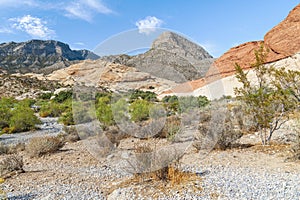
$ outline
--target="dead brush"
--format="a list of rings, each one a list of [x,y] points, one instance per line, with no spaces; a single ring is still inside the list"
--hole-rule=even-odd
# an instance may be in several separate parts
[[[26,144],[25,150],[30,157],[39,157],[43,155],[53,153],[57,151],[61,148],[63,147],[64,143],[61,138],[57,137],[34,137],[36,138],[32,138],[27,145]]]
[[[0,143],[0,155],[9,154],[15,154],[25,150],[25,143],[23,143],[11,144],[11,145]]]
[[[7,178],[13,175],[14,171],[16,173],[20,173],[24,172],[23,168],[24,162],[23,164],[23,159],[21,156],[13,155],[7,155],[3,157],[2,157],[0,161],[0,177],[3,178]]]
[[[180,193],[188,189],[191,189],[195,191],[202,191],[200,184],[202,178],[195,173],[183,171],[180,169],[179,158],[170,164],[163,165],[161,166],[165,166],[158,169],[152,154],[153,150],[156,150],[157,146],[154,142],[147,142],[145,143],[136,143],[134,146],[134,151],[136,154],[137,163],[131,163],[131,167],[135,168],[133,172],[132,171],[133,175],[130,179],[122,180],[117,184],[109,185],[110,188],[104,189],[108,195],[118,188],[122,188],[130,186],[137,194],[143,193],[143,196],[150,196],[158,199],[160,194],[168,194],[173,191],[176,191]]]

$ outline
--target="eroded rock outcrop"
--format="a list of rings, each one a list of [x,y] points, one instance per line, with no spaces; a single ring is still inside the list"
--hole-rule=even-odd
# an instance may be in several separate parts
[[[289,14],[285,20],[284,20],[272,29],[265,35],[264,39],[266,46],[267,46],[273,51],[286,57],[293,55],[299,52],[300,52],[300,4],[294,8]]]
[[[95,61],[84,61],[80,63],[72,65],[69,67],[62,69],[56,71],[46,77],[48,80],[57,81],[65,85],[73,85],[76,83],[82,83],[87,86],[106,88],[110,90],[122,90],[126,91],[130,89],[134,89],[149,90],[154,92],[159,93],[168,88],[175,86],[177,84],[173,81],[163,79],[153,76],[148,73],[142,72],[135,68],[115,63],[104,61],[99,59]]]
[[[280,23],[268,32],[265,36],[263,41],[258,41],[248,42],[232,48],[215,61],[214,64],[218,69],[218,73],[223,77],[232,75],[235,71],[234,66],[236,62],[244,69],[249,69],[252,63],[255,62],[255,57],[254,52],[259,49],[262,44],[269,50],[268,57],[267,55],[266,63],[274,62],[287,57],[292,56],[299,52],[300,52],[300,4],[292,10],[287,17],[287,18]],[[209,74],[209,73],[205,76],[212,76],[217,74]]]

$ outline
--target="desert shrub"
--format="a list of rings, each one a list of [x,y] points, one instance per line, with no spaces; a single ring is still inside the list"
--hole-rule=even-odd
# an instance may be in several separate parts
[[[39,115],[42,117],[60,117],[62,114],[63,113],[71,110],[72,108],[72,101],[73,100],[69,99],[65,101],[61,103],[60,103],[53,101],[44,102],[40,103],[41,108],[40,109]]]
[[[174,115],[178,110],[179,104],[178,97],[174,95],[172,96],[165,96],[162,100],[167,111],[167,113],[170,117],[170,115]]]
[[[50,102],[47,104],[42,105],[42,106],[39,113],[41,117],[59,117],[63,111],[63,110],[60,104],[58,103],[52,102]]]
[[[21,143],[9,145],[1,143],[0,144],[0,155],[5,154],[15,154],[17,153],[25,150],[25,144],[23,143]]]
[[[295,127],[293,127],[293,131],[295,132],[295,136],[296,136],[294,140],[292,146],[291,144],[291,149],[292,155],[286,159],[288,160],[292,160],[292,161],[296,160],[300,160],[300,122],[299,115],[300,113],[297,113],[296,115],[298,114],[297,119],[295,119]]]
[[[100,97],[97,102],[96,114],[98,119],[102,124],[105,127],[111,126],[111,125],[115,124],[113,117],[112,109],[111,108],[110,101],[111,101],[109,97],[105,96],[104,97]]]
[[[72,91],[62,91],[58,94],[57,94],[53,100],[54,101],[58,103],[61,103],[69,99],[72,99],[73,93]]]
[[[66,126],[73,125],[75,124],[73,116],[73,113],[71,109],[69,109],[63,113],[62,114],[59,118],[58,122],[59,122],[65,125]]]
[[[8,145],[2,144],[4,143],[0,143],[0,155],[5,154],[9,153],[8,152]]]
[[[49,100],[53,95],[53,93],[49,92],[45,93],[40,94],[38,98],[41,99],[45,100]]]
[[[198,98],[193,96],[183,96],[178,98],[179,102],[179,108],[181,113],[188,112],[192,110],[194,110],[194,109],[199,107]]]
[[[134,168],[136,168],[136,172],[134,173],[134,177],[144,182],[149,181],[162,181],[170,183],[172,186],[182,184],[186,180],[196,177],[196,174],[188,172],[184,172],[180,170],[179,161],[180,157],[174,160],[170,164],[162,165],[161,168],[155,169],[157,168],[155,163],[156,161],[151,153],[156,150],[152,143],[136,143],[134,146],[134,151],[136,154],[136,163],[132,163]],[[169,155],[164,155],[162,156],[166,157]],[[159,156],[156,158],[160,158]]]
[[[1,98],[0,101],[0,130],[4,128],[8,128],[9,126],[9,121],[12,114],[11,113],[12,108],[14,107],[15,101],[14,99],[10,98]]]
[[[132,103],[131,104],[129,108],[130,110],[131,120],[135,122],[143,121],[148,119],[149,117],[149,111],[151,104],[147,101],[143,100],[139,99],[141,100],[137,100]]]
[[[8,146],[8,152],[6,153],[11,154],[15,154],[25,150],[25,143],[22,142],[20,143],[9,145]]]
[[[61,148],[62,148],[64,144],[60,137],[36,137],[34,138],[32,138],[26,146],[25,149],[27,153],[30,157],[38,157],[47,154],[53,153],[57,151]]]
[[[29,107],[34,104],[35,100],[26,99],[21,101],[17,101],[11,98],[2,98],[0,101],[0,129],[2,133],[11,133],[31,130],[34,129],[36,124],[40,123],[40,120],[34,115],[34,111]]]
[[[97,115],[95,113],[94,109],[97,109],[97,107],[94,108],[94,101],[87,101],[85,102],[73,102],[72,113],[73,111],[73,116],[75,124],[79,124],[91,122],[92,120],[96,119]]]
[[[139,90],[136,90],[132,91],[130,98],[130,102],[134,102],[135,100],[142,99],[147,101],[151,101],[154,102],[159,100],[157,100],[157,96],[154,92],[146,91]]]
[[[12,115],[10,119],[9,124],[11,128],[11,132],[18,132],[27,131],[35,129],[35,125],[38,124],[42,123],[41,122],[34,114],[34,112],[31,108],[27,107],[18,106],[13,110],[11,111]]]
[[[105,136],[109,139],[109,141],[115,145],[117,148],[118,146],[119,145],[121,140],[126,138],[130,137],[129,135],[124,133],[117,128],[118,127],[112,126],[108,129],[109,130],[104,131]]]
[[[21,105],[23,107],[30,107],[34,105],[36,101],[33,99],[24,99],[20,101],[19,100],[18,105]]]
[[[175,112],[185,113],[183,112],[188,112],[195,109],[196,108],[202,108],[208,105],[210,102],[206,96],[201,96],[201,95],[197,97],[192,96],[188,96],[178,97],[174,95],[172,96],[165,96],[161,101],[165,103],[165,107],[167,108],[169,116],[170,115],[177,113]]]
[[[97,92],[95,96],[96,100],[97,100],[102,97],[108,97],[110,100],[112,96],[113,95],[109,92]]]
[[[181,122],[179,117],[177,116],[169,116],[168,118],[167,116],[166,122],[164,127],[158,136],[158,137],[165,138],[170,139],[168,140],[173,140],[178,132],[180,131],[181,127]]]
[[[178,97],[175,95],[171,95],[173,96],[167,96],[163,97],[162,102],[167,103],[171,103],[178,102]]]
[[[5,178],[11,175],[9,174],[16,171],[19,172],[24,172],[23,167],[23,158],[21,156],[13,155],[8,155],[4,157],[3,157],[1,161],[0,162],[0,174],[1,178]]]
[[[197,97],[198,101],[199,108],[200,107],[204,107],[208,105],[209,105],[210,102],[206,96],[203,96],[201,95]]]
[[[242,84],[242,87],[235,89],[236,98],[242,102],[243,102],[243,109],[246,114],[254,116],[255,122],[258,128],[261,139],[263,145],[270,144],[271,139],[275,131],[280,129],[284,123],[288,121],[290,115],[298,105],[299,101],[297,93],[299,82],[300,73],[291,71],[287,72],[283,69],[268,68],[264,63],[266,63],[267,57],[269,50],[262,45],[255,53],[256,62],[250,65],[255,75],[255,82],[251,81],[244,70],[237,63],[235,67],[237,80]]]
[[[75,126],[64,126],[63,128],[64,134],[63,132],[60,136],[64,142],[76,142],[80,140],[80,138],[77,131]]]
[[[211,148],[211,147],[224,150],[231,147],[234,142],[242,136],[242,126],[240,116],[235,114],[232,110],[227,110],[227,102],[215,102],[209,107],[201,111],[200,112],[200,116],[199,133],[196,137],[197,140],[194,142],[194,146],[198,149],[207,148]]]

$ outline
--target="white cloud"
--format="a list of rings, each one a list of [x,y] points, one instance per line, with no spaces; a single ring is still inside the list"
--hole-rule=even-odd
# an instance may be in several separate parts
[[[25,32],[33,37],[41,38],[43,39],[47,39],[52,38],[55,34],[55,32],[46,26],[47,22],[39,18],[30,16],[31,15],[27,15],[20,18],[11,18],[10,21],[15,22],[12,24],[12,28]]]
[[[82,42],[77,42],[73,44],[77,45],[84,46],[86,45]]]
[[[12,7],[25,6],[23,5],[28,6],[36,6],[37,4],[38,3],[34,0],[0,0],[0,6],[3,7]]]
[[[104,5],[101,1],[97,0],[77,0],[70,3],[70,4],[65,7],[65,9],[67,12],[66,16],[74,18],[77,18],[82,19],[86,21],[92,21],[93,15],[96,13],[108,14],[112,13],[112,10],[111,10]]]
[[[83,2],[91,8],[95,10],[100,13],[107,14],[111,13],[112,11],[101,3],[100,1],[94,0],[87,0],[83,1],[80,2]]]
[[[0,33],[11,33],[14,32],[10,29],[6,27],[0,27]]]
[[[158,29],[163,23],[163,21],[153,16],[147,16],[145,19],[137,21],[135,24],[138,28],[139,29],[139,33],[143,33],[148,34],[155,31],[157,27]]]

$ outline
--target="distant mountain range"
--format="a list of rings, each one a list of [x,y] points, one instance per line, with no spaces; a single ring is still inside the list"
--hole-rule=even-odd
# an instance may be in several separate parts
[[[50,40],[46,41],[40,40],[32,40],[25,42],[17,43],[13,42],[0,44],[0,71],[4,71],[10,74],[15,73],[36,73],[49,74],[56,70],[68,67],[71,65],[87,59],[95,60],[100,58],[101,60],[136,68],[141,72],[145,72],[157,77],[173,81],[180,83],[204,77],[208,69],[214,60],[211,55],[200,46],[175,33],[169,32],[164,32],[154,41],[151,48],[145,53],[133,56],[125,55],[109,55],[101,58],[97,55],[87,50],[71,50],[69,45],[58,41]]]
[[[234,95],[233,89],[238,83],[235,77],[234,63],[239,63],[244,70],[251,70],[251,65],[255,60],[254,52],[262,45],[269,50],[266,62],[276,66],[285,66],[289,68],[299,70],[300,62],[300,3],[289,14],[283,21],[266,33],[264,40],[248,42],[232,48],[225,53],[218,59],[214,59],[204,48],[173,32],[164,32],[154,40],[150,49],[144,53],[136,55],[109,55],[100,57],[88,50],[71,50],[69,45],[56,41],[31,40],[26,42],[17,43],[13,42],[0,44],[0,78],[7,80],[0,82],[0,95],[11,95],[6,92],[12,89],[20,78],[19,74],[11,76],[8,74],[19,73],[26,74],[24,78],[26,83],[30,83],[28,77],[34,80],[44,81],[47,86],[47,81],[53,81],[65,85],[73,85],[78,79],[86,80],[90,83],[113,90],[128,89],[137,89],[150,90],[162,96],[169,95],[211,95],[208,93],[219,93],[216,95]],[[25,84],[15,93],[22,94],[30,84]],[[24,80],[17,83],[22,86]],[[219,92],[220,86],[224,91]]]
[[[26,73],[31,72],[48,74],[55,70],[67,67],[81,60],[90,59],[97,59],[100,57],[95,54],[87,50],[71,50],[69,45],[58,41],[50,40],[45,41],[41,40],[30,40],[30,41],[18,43],[13,42],[5,43],[0,44],[0,69],[9,73]]]

